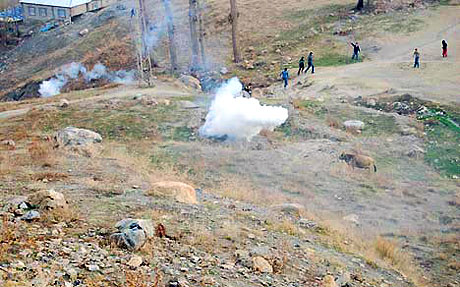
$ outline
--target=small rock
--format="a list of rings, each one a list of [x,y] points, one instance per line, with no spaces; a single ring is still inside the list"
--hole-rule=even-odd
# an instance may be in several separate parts
[[[359,131],[363,129],[365,124],[364,123],[364,122],[357,120],[348,120],[343,123],[344,127],[348,130],[352,130]]]
[[[28,197],[27,202],[34,206],[38,206],[42,210],[59,210],[64,211],[69,209],[68,203],[63,194],[52,189],[48,190],[39,191],[33,194]]]
[[[323,278],[322,282],[322,286],[327,287],[338,287],[335,281],[333,276],[331,275],[327,275]]]
[[[27,212],[19,219],[27,221],[31,221],[40,219],[41,216],[39,212],[35,210],[32,210]]]
[[[86,28],[82,30],[79,32],[80,33],[78,34],[82,37],[86,36],[89,32],[89,29]]]
[[[351,222],[357,225],[359,225],[359,216],[355,214],[352,214],[348,215],[344,217],[343,216],[343,220]]]
[[[228,69],[226,67],[222,67],[220,70],[220,74],[223,75],[229,74],[228,73]]]
[[[253,264],[253,269],[256,271],[263,273],[273,273],[273,268],[269,262],[265,259],[262,257],[258,256],[252,258]]]
[[[97,271],[101,270],[100,269],[100,268],[99,266],[95,264],[90,264],[92,265],[88,265],[86,266],[88,270],[92,272]]]
[[[127,265],[131,267],[131,268],[135,268],[139,267],[143,263],[143,259],[142,257],[137,255],[133,255],[127,263]]]
[[[59,107],[62,108],[67,108],[69,105],[70,104],[68,100],[66,99],[62,99],[59,104]]]
[[[201,90],[201,85],[200,81],[196,78],[192,76],[188,75],[183,75],[178,79],[187,86],[198,90]]]
[[[7,146],[12,149],[15,149],[16,145],[16,144],[13,140],[9,139],[5,139],[7,140],[3,140],[1,143],[1,145],[3,145]]]
[[[118,232],[112,234],[109,239],[112,242],[116,245],[122,248],[126,248],[130,250],[136,250],[143,246],[148,238],[152,238],[154,234],[153,222],[149,220],[137,219],[124,219],[118,222],[115,227],[118,229]]]

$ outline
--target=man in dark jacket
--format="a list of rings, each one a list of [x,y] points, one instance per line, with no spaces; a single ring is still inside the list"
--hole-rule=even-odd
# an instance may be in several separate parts
[[[308,58],[307,57],[308,66],[306,70],[305,69],[305,73],[307,73],[311,66],[312,70],[312,74],[316,73],[315,72],[315,68],[313,62],[314,58],[313,60],[313,52],[310,52]]]
[[[298,74],[299,76],[302,72],[303,73],[305,66],[305,60],[303,56],[302,56],[300,60],[299,61],[299,67]]]
[[[350,43],[353,48],[353,53],[352,60],[356,60],[358,61],[359,59],[360,47],[358,42],[354,43]]]

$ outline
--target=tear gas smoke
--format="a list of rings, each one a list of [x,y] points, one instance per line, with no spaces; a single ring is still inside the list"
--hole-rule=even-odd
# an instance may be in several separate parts
[[[288,110],[282,107],[261,105],[257,99],[251,98],[245,98],[240,96],[242,89],[242,85],[237,78],[233,78],[225,83],[217,90],[215,98],[211,106],[204,125],[199,129],[202,136],[213,138],[220,138],[224,137],[237,140],[242,139],[249,140],[264,129],[272,130],[286,121],[288,117]]]
[[[39,89],[40,97],[49,97],[59,95],[61,90],[67,83],[71,79],[77,79],[81,74],[85,81],[89,82],[93,80],[105,79],[111,82],[123,84],[128,84],[134,82],[135,78],[135,74],[134,71],[127,71],[121,70],[112,72],[107,70],[105,66],[99,63],[95,65],[91,71],[89,71],[80,63],[73,62],[61,68],[59,72],[55,74],[55,76],[48,80],[41,83]]]

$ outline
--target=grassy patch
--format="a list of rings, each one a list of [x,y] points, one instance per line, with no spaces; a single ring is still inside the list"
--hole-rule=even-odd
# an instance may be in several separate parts
[[[345,55],[334,52],[330,52],[317,58],[316,61],[315,65],[318,66],[337,66],[351,64],[358,62],[362,62],[363,61],[363,57],[361,54],[358,61],[352,60],[350,56],[349,55]]]
[[[425,160],[431,165],[446,175],[451,176],[455,175],[459,177],[460,171],[460,133],[439,122],[426,129],[428,142],[426,148]]]

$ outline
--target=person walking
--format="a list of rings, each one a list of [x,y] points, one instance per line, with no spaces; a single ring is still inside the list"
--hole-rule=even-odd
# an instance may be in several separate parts
[[[315,72],[315,68],[313,62],[314,58],[313,57],[313,52],[310,52],[308,58],[307,57],[308,66],[306,70],[305,69],[305,73],[307,73],[311,66],[312,70],[312,74],[316,73]]]
[[[359,53],[361,52],[360,47],[358,42],[352,43],[351,41],[350,45],[353,47],[353,51],[352,60],[360,61],[359,60]]]
[[[444,40],[442,40],[442,57],[445,58],[447,57],[447,49],[448,45],[446,41]]]
[[[305,60],[303,56],[302,56],[299,61],[299,66],[298,75],[299,75],[304,72],[305,66]]]
[[[280,75],[282,78],[284,82],[284,88],[286,89],[288,85],[289,75],[288,69],[286,67],[281,73]]]
[[[416,47],[413,54],[414,56],[414,68],[420,68],[420,54],[417,48]]]

